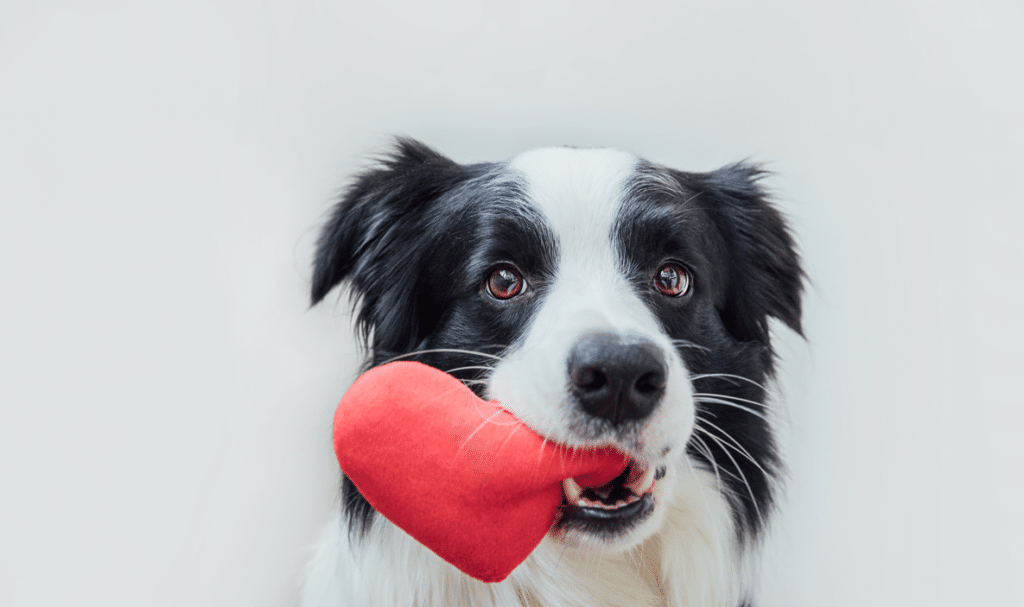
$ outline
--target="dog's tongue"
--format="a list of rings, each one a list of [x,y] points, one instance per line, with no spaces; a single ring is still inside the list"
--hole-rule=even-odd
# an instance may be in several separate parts
[[[628,465],[628,457],[612,449],[575,450],[547,442],[494,401],[483,401],[454,377],[418,362],[394,362],[369,370],[354,383],[341,400],[334,419],[333,443],[342,470],[377,511],[441,557],[467,574],[488,583],[504,580],[538,545],[556,518],[562,499],[562,480],[573,477],[583,488],[604,485],[619,475]]]

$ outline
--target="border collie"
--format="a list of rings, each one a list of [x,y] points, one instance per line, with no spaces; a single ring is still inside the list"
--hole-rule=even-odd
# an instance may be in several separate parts
[[[390,154],[355,178],[326,223],[317,243],[311,302],[318,303],[338,284],[347,280],[371,367],[398,358],[416,360],[453,374],[485,399],[496,399],[539,434],[555,442],[575,446],[612,445],[631,456],[630,473],[595,491],[565,480],[561,516],[535,551],[503,582],[488,585],[464,575],[375,512],[351,482],[342,476],[342,508],[316,553],[304,591],[304,607],[596,606],[752,606],[754,556],[775,500],[781,465],[773,432],[768,384],[773,380],[774,357],[769,338],[769,318],[776,318],[799,334],[803,275],[789,229],[758,183],[765,171],[744,162],[706,173],[680,172],[610,149],[547,148],[524,153],[504,162],[460,165],[415,140],[399,139]]]

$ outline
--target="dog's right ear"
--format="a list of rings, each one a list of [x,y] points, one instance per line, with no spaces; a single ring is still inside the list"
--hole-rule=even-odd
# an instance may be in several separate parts
[[[311,303],[315,305],[343,280],[350,279],[355,290],[363,299],[358,320],[364,331],[379,325],[383,318],[401,314],[401,300],[397,291],[408,294],[415,289],[421,275],[422,253],[417,243],[423,243],[422,217],[430,215],[432,207],[439,197],[467,178],[465,168],[414,139],[398,138],[393,150],[377,163],[357,176],[334,208],[318,239],[311,290]]]

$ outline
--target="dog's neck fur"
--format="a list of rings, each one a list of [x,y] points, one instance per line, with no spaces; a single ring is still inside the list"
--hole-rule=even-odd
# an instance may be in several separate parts
[[[336,519],[311,566],[310,584],[305,588],[303,605],[385,607],[412,605],[420,607],[646,607],[736,607],[749,590],[741,577],[734,530],[729,508],[712,473],[694,470],[691,474],[682,474],[661,532],[631,551],[598,554],[576,550],[548,537],[504,582],[489,585],[464,575],[383,518],[376,518],[370,531],[359,540],[359,558],[355,559],[346,522]]]

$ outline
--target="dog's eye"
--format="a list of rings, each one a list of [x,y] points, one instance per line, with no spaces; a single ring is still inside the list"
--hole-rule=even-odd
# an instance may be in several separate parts
[[[689,271],[679,264],[670,262],[660,266],[654,276],[654,286],[661,294],[670,297],[679,297],[689,292],[692,280]]]
[[[517,269],[510,265],[506,264],[499,266],[493,270],[486,283],[488,291],[492,296],[498,299],[509,299],[518,295],[522,292],[525,284],[523,277]]]

